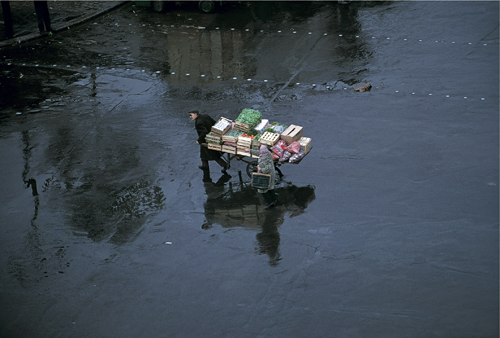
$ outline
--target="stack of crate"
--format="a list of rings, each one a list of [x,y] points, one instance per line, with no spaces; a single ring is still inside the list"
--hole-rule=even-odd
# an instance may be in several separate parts
[[[239,136],[237,142],[237,154],[239,155],[251,157],[250,150],[252,142],[252,138],[248,137]]]
[[[251,149],[255,150],[259,150],[260,146],[260,140],[261,134],[259,134],[252,140],[251,145]]]
[[[214,150],[221,151],[222,137],[221,135],[211,132],[208,134],[207,134],[205,138],[208,145],[208,148]]]

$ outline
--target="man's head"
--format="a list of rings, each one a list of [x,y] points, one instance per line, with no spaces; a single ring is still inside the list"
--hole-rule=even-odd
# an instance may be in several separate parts
[[[194,111],[190,111],[189,113],[189,117],[194,121],[198,116],[198,111],[196,110]]]

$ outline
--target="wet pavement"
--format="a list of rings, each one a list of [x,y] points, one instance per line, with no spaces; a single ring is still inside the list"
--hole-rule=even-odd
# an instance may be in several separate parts
[[[194,4],[185,3],[162,14],[132,3],[63,32],[1,51],[0,71],[1,217],[0,337],[498,337],[498,258],[499,14],[498,2],[407,2],[326,3],[228,3],[213,14],[200,14]],[[244,107],[259,109],[268,120],[304,126],[304,136],[313,137],[313,149],[299,165],[283,164],[284,179],[277,187],[279,206],[265,211],[263,200],[250,185],[245,162],[232,160],[228,177],[212,162],[209,178],[200,171],[196,133],[187,112],[194,109],[233,119]],[[352,88],[370,82],[370,92],[358,93]]]
[[[1,8],[0,15],[1,19],[0,24],[0,48],[13,47],[18,47],[26,42],[42,38],[44,34],[40,33],[33,1],[6,1],[7,5],[4,4]],[[114,0],[110,1],[47,1],[47,7],[49,14],[51,28],[54,33],[62,32],[87,21],[98,17],[126,3],[126,1],[121,1]],[[4,9],[7,13],[10,11],[12,23],[12,31],[8,33],[6,21],[8,20],[4,15]]]

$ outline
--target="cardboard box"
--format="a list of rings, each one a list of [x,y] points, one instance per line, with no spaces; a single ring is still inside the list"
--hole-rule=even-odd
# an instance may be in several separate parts
[[[288,145],[302,137],[302,133],[303,127],[291,124],[281,135],[281,139],[285,141]]]
[[[261,123],[254,128],[255,130],[261,134],[263,134],[266,128],[269,124],[269,120],[267,119],[262,119]]]

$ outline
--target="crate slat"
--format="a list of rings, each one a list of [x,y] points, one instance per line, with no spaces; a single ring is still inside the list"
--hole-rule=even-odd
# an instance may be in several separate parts
[[[259,140],[260,143],[263,144],[270,146],[272,146],[279,140],[280,136],[280,134],[268,132],[265,132],[261,137]]]
[[[226,118],[222,117],[221,117],[215,125],[211,127],[211,131],[216,134],[223,135],[229,131],[231,129],[232,121]]]
[[[220,145],[209,143],[208,144],[208,149],[219,151],[223,150],[222,149],[222,146]]]
[[[234,154],[236,154],[236,148],[232,146],[224,145],[222,145],[221,151],[224,152]]]

